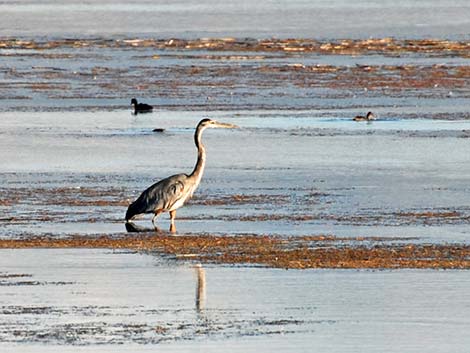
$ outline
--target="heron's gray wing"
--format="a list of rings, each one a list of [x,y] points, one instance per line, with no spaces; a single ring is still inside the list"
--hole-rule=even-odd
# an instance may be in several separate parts
[[[140,197],[135,201],[141,205],[141,209],[145,209],[145,211],[141,211],[140,213],[152,212],[156,210],[170,210],[175,203],[186,196],[185,187],[187,176],[186,174],[177,174],[164,179],[154,184],[144,191]]]

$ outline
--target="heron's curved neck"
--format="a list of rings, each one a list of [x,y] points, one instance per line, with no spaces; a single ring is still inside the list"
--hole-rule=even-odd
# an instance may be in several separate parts
[[[204,170],[206,158],[205,148],[201,140],[202,133],[205,129],[205,127],[198,126],[195,132],[195,133],[194,137],[196,146],[198,150],[198,155],[197,162],[192,173],[191,172],[190,177],[196,179],[198,183],[202,177],[203,172]]]

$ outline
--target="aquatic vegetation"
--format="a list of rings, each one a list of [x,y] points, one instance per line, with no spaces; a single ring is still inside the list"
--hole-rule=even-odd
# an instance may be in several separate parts
[[[236,264],[251,264],[277,268],[296,269],[319,268],[359,268],[368,269],[413,268],[470,269],[470,245],[452,244],[386,244],[391,241],[405,241],[410,240],[405,238],[388,239],[371,237],[349,238],[342,238],[331,236],[309,236],[287,237],[245,235],[240,236],[189,235],[170,236],[163,233],[157,235],[127,236],[73,237],[62,239],[42,237],[20,240],[0,240],[0,248],[93,248],[126,249],[155,252],[185,261],[192,260],[207,263]]]

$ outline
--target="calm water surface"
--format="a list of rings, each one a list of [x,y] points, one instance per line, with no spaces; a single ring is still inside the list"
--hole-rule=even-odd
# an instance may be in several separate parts
[[[189,265],[170,265],[156,256],[98,250],[0,250],[0,275],[25,275],[21,277],[1,278],[0,297],[0,347],[3,352],[118,352],[122,351],[145,352],[159,350],[176,352],[197,351],[219,352],[222,344],[230,352],[308,352],[313,349],[325,352],[424,352],[467,352],[470,341],[469,296],[470,282],[466,271],[400,270],[396,271],[312,270],[305,271],[223,267],[196,267]]]
[[[60,48],[48,58],[35,50],[3,51],[1,72],[6,83],[0,117],[0,237],[125,235],[123,219],[127,204],[152,182],[172,174],[191,171],[196,158],[192,134],[197,121],[206,116],[241,125],[236,131],[206,131],[204,138],[208,151],[207,171],[193,201],[177,212],[178,233],[310,235],[329,234],[346,237],[379,236],[393,242],[398,237],[411,237],[409,243],[469,242],[470,142],[466,85],[459,92],[435,87],[404,97],[353,94],[327,98],[324,91],[296,88],[290,96],[274,89],[252,95],[249,86],[234,87],[242,106],[292,107],[296,110],[239,110],[227,93],[230,111],[190,111],[181,107],[188,103],[210,107],[207,91],[184,91],[177,97],[152,94],[158,104],[180,107],[178,112],[159,109],[149,115],[133,117],[126,108],[133,89],[106,94],[87,80],[67,80],[77,95],[58,99],[51,91],[40,92],[35,85],[56,72],[65,74],[88,73],[98,66],[114,69],[124,66],[140,67],[143,54],[148,70],[177,65],[182,67],[219,65],[212,60],[190,59],[195,53],[162,53],[143,48],[138,52],[103,48],[86,54],[74,48]],[[220,352],[222,346],[232,352],[468,352],[470,323],[469,278],[467,271],[345,271],[329,270],[289,271],[258,268],[211,266],[177,263],[159,254],[139,254],[117,250],[0,250],[0,352],[118,352],[191,351]],[[7,0],[0,3],[0,37],[164,37],[197,38],[202,36],[344,38],[394,37],[468,39],[470,31],[470,3],[464,0],[396,1],[242,1],[223,3],[214,0],[194,1],[56,1]],[[468,66],[466,57],[306,56],[301,60],[304,65],[433,65]],[[365,111],[364,107],[372,107],[380,119],[370,124],[353,123],[350,118]],[[282,65],[297,64],[300,58],[268,56],[261,61]],[[234,195],[252,196],[255,201],[245,204],[224,202]],[[249,221],[252,215],[264,216],[267,221]],[[158,222],[163,229],[169,225],[165,215]],[[423,119],[443,114],[452,119]],[[258,59],[235,65],[259,65]],[[139,221],[139,226],[150,226],[150,218]],[[435,214],[429,217],[409,217],[414,214]],[[165,128],[164,133],[152,133],[153,128]],[[27,90],[21,85],[27,82],[34,88]],[[154,54],[162,55],[160,60],[150,60]]]
[[[165,1],[136,0],[124,2],[117,2],[109,0],[89,1],[7,0],[0,4],[0,17],[1,21],[0,36],[52,36],[137,35],[191,37],[207,36],[337,38],[360,38],[389,36],[402,37],[432,37],[461,39],[468,38],[470,31],[470,4],[466,0],[390,1],[370,1],[362,0],[353,2],[345,0],[326,1],[322,0],[307,1],[303,0],[287,1],[262,0],[254,2],[246,0],[222,2],[214,0],[195,1],[191,0]]]
[[[128,110],[105,112],[20,112],[1,113],[2,128],[0,177],[5,198],[14,204],[0,206],[4,213],[2,237],[22,237],[34,234],[96,234],[124,232],[123,217],[127,204],[143,190],[157,180],[173,174],[192,171],[196,158],[193,136],[194,126],[204,116],[238,124],[242,128],[235,130],[207,130],[204,137],[208,153],[208,163],[202,183],[196,194],[199,200],[229,200],[221,203],[205,204],[197,199],[178,211],[178,229],[182,232],[212,232],[224,234],[246,233],[291,235],[322,234],[353,236],[417,237],[421,242],[468,242],[468,202],[470,166],[468,130],[470,126],[469,120],[435,120],[394,118],[377,120],[372,123],[358,123],[343,117],[318,117],[318,111],[286,112],[212,112],[202,115],[198,112],[157,111],[147,115],[132,116]],[[229,201],[234,194],[253,197],[253,202],[239,203]],[[435,218],[409,216],[428,212],[436,214]],[[251,216],[264,216],[266,221],[250,221]],[[162,227],[167,228],[167,216],[163,215],[160,221]],[[152,133],[153,128],[164,128],[164,133]],[[456,217],[439,217],[452,212]],[[149,226],[148,219],[143,219],[142,226]],[[46,221],[40,221],[44,214],[51,218]],[[72,200],[81,200],[83,204],[75,204]],[[102,200],[108,200],[111,204],[103,205]],[[56,192],[66,192],[61,197]]]

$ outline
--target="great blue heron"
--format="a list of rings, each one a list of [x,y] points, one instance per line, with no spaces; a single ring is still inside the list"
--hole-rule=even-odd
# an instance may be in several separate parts
[[[134,114],[143,113],[147,113],[152,111],[153,109],[154,108],[150,105],[145,103],[138,103],[136,98],[132,98],[131,101],[131,105],[134,110]]]
[[[371,112],[370,111],[365,115],[367,116],[363,116],[359,115],[353,118],[354,121],[371,121],[375,119],[375,115]]]
[[[174,223],[177,209],[183,205],[193,194],[201,180],[205,165],[206,157],[206,153],[205,148],[201,141],[202,132],[207,128],[235,128],[238,126],[231,124],[218,122],[210,119],[203,119],[198,123],[194,136],[195,144],[198,150],[198,155],[197,162],[191,174],[177,174],[164,179],[154,184],[144,191],[128,208],[125,218],[127,222],[131,221],[136,215],[147,213],[155,213],[151,221],[155,226],[155,220],[158,215],[163,212],[170,212],[170,231],[175,233],[176,229]]]

